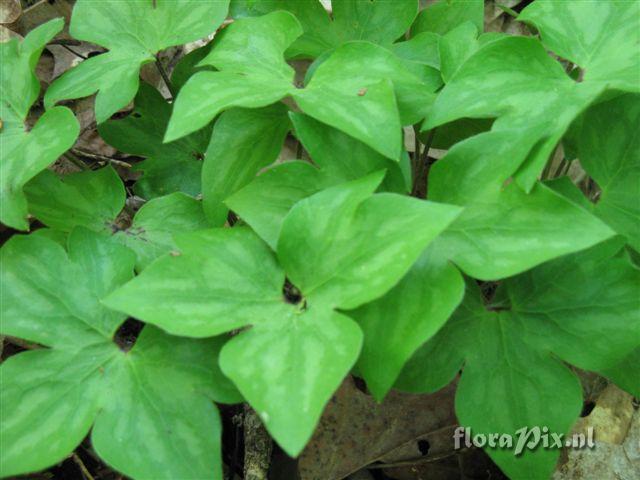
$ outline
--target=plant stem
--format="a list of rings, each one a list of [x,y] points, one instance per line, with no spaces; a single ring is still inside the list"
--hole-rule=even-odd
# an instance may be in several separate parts
[[[422,156],[419,159],[413,182],[413,186],[411,194],[412,196],[420,198],[426,198],[427,193],[428,177],[429,171],[432,164],[428,155],[436,132],[435,128],[430,131]]]
[[[172,99],[176,99],[176,94],[170,79],[160,60],[158,56],[156,56],[155,64],[165,84],[171,95]]]

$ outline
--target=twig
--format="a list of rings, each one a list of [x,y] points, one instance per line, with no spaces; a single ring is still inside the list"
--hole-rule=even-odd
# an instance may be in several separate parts
[[[126,168],[132,168],[132,165],[130,163],[126,162],[110,157],[104,155],[96,154],[79,149],[75,148],[70,149],[74,154],[89,158],[101,162],[108,162]]]
[[[88,480],[95,480],[78,455],[74,452],[73,451],[72,456],[73,461],[77,464],[82,473],[83,477],[84,477]]]
[[[173,86],[171,81],[158,56],[156,56],[155,64],[165,84],[171,95],[172,99],[176,99],[176,94]]]
[[[258,416],[256,412],[247,405],[245,405],[244,426],[244,443],[245,447],[244,466],[244,480],[266,480],[270,464],[273,445],[272,440]]]
[[[71,150],[66,152],[63,156],[66,159],[71,163],[76,166],[82,170],[89,170],[89,166],[87,165],[80,159],[79,159]]]

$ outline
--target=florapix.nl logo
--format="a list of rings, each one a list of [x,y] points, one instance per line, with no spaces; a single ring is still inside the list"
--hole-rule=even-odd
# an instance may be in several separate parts
[[[595,444],[593,427],[588,427],[585,433],[576,433],[568,435],[551,431],[547,426],[537,427],[523,427],[517,430],[513,434],[503,433],[473,433],[469,427],[458,427],[454,432],[454,449],[469,448],[473,447],[496,449],[513,450],[514,457],[521,455],[525,449],[534,450],[538,448],[549,449],[560,449],[564,447],[573,449],[594,448]]]

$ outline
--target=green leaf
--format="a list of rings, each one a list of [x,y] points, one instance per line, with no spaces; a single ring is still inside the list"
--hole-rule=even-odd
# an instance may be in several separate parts
[[[7,122],[5,115],[9,115],[23,123],[32,105],[36,100],[40,91],[40,83],[35,74],[36,65],[43,49],[52,38],[62,30],[65,21],[61,18],[56,18],[45,23],[30,31],[22,42],[14,38],[0,44],[0,54],[2,58],[2,63],[0,79],[0,92],[2,96],[2,117],[3,123]],[[12,109],[12,114],[5,113],[4,109]]]
[[[51,171],[43,172],[27,185],[26,191],[31,211],[40,221],[53,228],[67,233],[77,226],[82,226],[106,235],[112,235],[116,241],[130,248],[137,254],[136,270],[141,271],[156,258],[175,249],[173,234],[201,230],[209,226],[204,214],[201,202],[180,192],[161,197],[155,198],[143,205],[133,218],[131,225],[123,225],[119,215],[125,204],[125,191],[121,180],[113,169],[109,166],[98,170],[70,174],[60,178]]]
[[[135,317],[159,326],[170,333],[195,337],[206,337],[222,333],[280,315],[284,308],[282,289],[284,282],[284,273],[266,244],[246,228],[216,229],[179,236],[175,239],[178,250],[172,255],[166,255],[153,263],[134,279],[105,299],[105,304],[114,309],[124,311]]]
[[[180,254],[159,259],[133,280],[105,299],[106,304],[180,335],[202,337],[250,325],[250,329],[237,335],[223,350],[222,368],[261,416],[269,431],[290,456],[297,455],[311,436],[324,406],[358,357],[362,334],[355,323],[320,303],[303,307],[287,303],[283,295],[284,273],[270,249],[248,228],[216,229],[182,236],[178,240]],[[247,363],[244,356],[251,357],[251,362]],[[264,349],[265,341],[272,346]]]
[[[640,396],[640,383],[637,381],[640,376],[640,347],[634,350],[618,364],[601,371],[600,373],[614,382],[618,386],[628,392],[635,397]]]
[[[495,280],[516,274],[554,258],[588,248],[613,236],[614,232],[592,215],[541,184],[536,185],[529,195],[525,193],[516,185],[512,184],[492,198],[476,202],[465,209],[463,213],[444,233],[438,241],[438,246],[442,252],[470,276],[484,280]]]
[[[579,380],[569,369],[546,352],[533,348],[523,340],[520,327],[508,314],[487,314],[475,318],[468,334],[475,336],[476,348],[467,354],[464,370],[457,389],[455,407],[457,416],[461,424],[470,427],[475,434],[507,433],[517,438],[516,432],[522,428],[547,428],[549,432],[566,434],[577,418],[582,408],[582,391]],[[559,449],[539,449],[525,452],[520,456],[515,456],[513,450],[487,449],[489,455],[510,478],[548,478],[553,471],[560,455]],[[486,406],[478,410],[478,404]]]
[[[222,226],[227,219],[228,209],[222,202],[229,196],[251,182],[259,171],[275,161],[290,127],[286,106],[277,104],[259,109],[234,109],[224,112],[216,122],[206,155],[202,172],[203,202],[205,212],[213,225]]]
[[[241,335],[234,337],[224,348],[221,354],[220,363],[223,372],[232,379],[260,416],[264,424],[285,451],[292,456],[297,456],[310,438],[327,401],[340,384],[357,359],[362,339],[362,333],[355,322],[342,314],[310,305],[302,314],[293,309],[268,323],[260,323]]]
[[[545,181],[544,184],[548,187],[570,200],[574,203],[589,211],[593,211],[593,205],[585,195],[573,182],[568,176],[564,176]]]
[[[515,314],[524,318],[522,322],[526,327],[526,335],[553,352],[564,360],[585,370],[602,370],[618,364],[640,344],[640,299],[637,294],[640,283],[640,271],[633,267],[625,255],[612,256],[606,254],[609,247],[605,244],[594,249],[568,256],[540,266],[513,279],[506,284],[506,290]],[[599,251],[606,252],[602,256]]]
[[[303,32],[294,15],[284,11],[277,11],[258,18],[243,18],[234,22],[217,35],[211,51],[199,64],[212,66],[220,70],[213,72],[199,72],[192,76],[182,89],[175,102],[174,111],[165,136],[165,141],[172,141],[205,126],[223,110],[233,107],[255,108],[267,106],[280,100],[294,90],[293,82],[294,71],[285,61],[283,57],[284,50]]]
[[[200,39],[214,32],[227,15],[228,1],[202,2],[197,0],[142,2],[135,0],[105,0],[98,4],[91,0],[79,0],[74,7],[69,31],[74,38],[106,47],[108,52],[88,59],[64,74],[51,85],[45,96],[45,104],[49,107],[62,100],[85,97],[97,92],[95,112],[97,122],[102,123],[133,99],[138,89],[140,67],[144,64],[154,61],[156,53],[171,46],[179,45]]]
[[[211,400],[239,402],[240,398],[219,370],[215,362],[224,339],[195,340],[172,337],[152,327],[145,327],[133,348],[127,355],[122,355],[105,371],[103,408],[96,419],[91,439],[93,446],[100,457],[126,475],[141,479],[162,479],[183,478],[188,479],[222,479],[221,442],[221,423],[218,412]],[[133,426],[131,418],[137,419]]]
[[[3,294],[2,311],[2,333],[50,346],[61,348],[65,346],[78,348],[111,338],[117,327],[126,317],[104,308],[98,302],[105,290],[104,272],[98,269],[99,265],[92,265],[90,259],[92,255],[109,260],[110,273],[115,281],[122,283],[130,278],[135,257],[129,250],[105,238],[96,238],[98,234],[84,229],[76,229],[69,240],[70,252],[69,256],[60,245],[44,237],[14,236],[1,250],[3,268],[2,273]],[[47,323],[47,328],[42,328],[42,322]]]
[[[634,369],[632,362],[640,341],[640,310],[637,289],[640,273],[619,250],[620,242],[616,240],[579,253],[556,259],[503,283],[506,296],[499,300],[495,297],[485,306],[476,285],[468,282],[466,299],[442,330],[421,348],[407,364],[395,386],[413,392],[435,391],[450,381],[465,362],[456,397],[456,412],[462,424],[471,427],[474,433],[512,433],[522,427],[548,426],[551,432],[565,433],[576,419],[581,409],[581,391],[578,381],[555,357],[585,369],[595,369],[611,376],[624,387],[634,391],[637,379],[632,380]],[[511,450],[489,449],[488,453],[509,476],[516,478],[533,475],[537,478],[547,478],[557,462],[558,450],[538,449],[516,457]],[[481,411],[477,409],[478,401],[486,407]]]
[[[455,219],[461,210],[453,206],[433,203],[390,193],[372,195],[382,180],[384,172],[378,172],[357,180],[324,190],[297,203],[286,217],[281,230],[277,248],[278,256],[290,280],[312,301],[347,309],[355,308],[384,294],[403,276],[427,245]]]
[[[481,0],[439,0],[423,9],[416,19],[411,29],[412,37],[422,32],[431,32],[443,35],[468,21],[474,24],[478,31],[482,33],[484,26],[484,2]]]
[[[231,0],[231,14],[234,18],[264,14],[276,10],[287,10],[294,14],[300,22],[304,32],[287,50],[287,57],[299,57],[314,58],[346,42],[353,40],[364,40],[386,46],[390,45],[407,31],[416,16],[418,5],[417,0],[399,0],[392,2],[385,0],[373,0],[364,2],[357,0],[333,0],[332,5],[332,12],[330,16],[318,0],[261,0],[257,2],[250,0]]]
[[[44,237],[57,243],[64,248],[66,248],[68,237],[68,233],[50,228],[40,228],[29,234],[32,236],[40,237]]]
[[[200,71],[213,69],[209,66],[200,66],[201,61],[210,53],[212,44],[208,42],[207,44],[188,53],[180,59],[171,73],[171,83],[175,91],[178,92],[193,74]]]
[[[640,58],[637,54],[639,44],[637,32],[640,28],[640,4],[633,2],[606,0],[585,3],[561,2],[550,0],[538,0],[525,8],[517,19],[532,24],[539,30],[544,45],[561,57],[571,61],[585,70],[584,82],[600,82],[611,88],[636,92],[640,91],[638,72],[640,68]]]
[[[405,180],[399,164],[386,158],[355,139],[329,126],[302,114],[291,113],[297,136],[309,152],[317,167],[301,162],[289,162],[273,167],[259,176],[249,184],[228,198],[225,203],[246,222],[275,250],[282,223],[290,209],[299,201],[325,188],[359,178],[386,167],[389,171],[381,185],[381,190],[406,193]]]
[[[533,141],[522,137],[527,134],[515,131],[496,132],[492,131],[479,134],[455,144],[443,158],[433,164],[430,171],[428,181],[428,190],[429,198],[438,201],[444,201],[462,205],[473,205],[476,201],[494,197],[502,191],[518,167],[519,163],[519,157],[530,148]],[[457,188],[450,188],[453,184]]]
[[[321,170],[305,162],[295,161],[275,166],[262,174],[249,184],[228,198],[225,203],[249,225],[272,249],[276,250],[278,240],[283,221],[290,210],[297,202],[327,187],[337,183],[323,174]]]
[[[81,225],[96,231],[110,230],[114,220],[124,206],[126,194],[123,184],[118,175],[110,165],[99,170],[74,173],[60,177],[52,171],[46,170],[42,172],[27,184],[24,189],[29,205],[29,211],[39,220],[49,227],[69,233],[76,226]]]
[[[23,192],[23,186],[30,180],[72,146],[79,133],[79,125],[72,112],[64,107],[53,109],[41,116],[31,130],[27,134],[25,121],[31,106],[37,98],[40,90],[40,83],[35,74],[36,65],[44,47],[62,28],[65,22],[61,19],[54,19],[33,30],[20,43],[16,38],[0,45],[0,55],[2,59],[2,65],[0,69],[0,93],[2,97],[0,104],[0,199],[0,220],[10,227],[26,231],[30,227],[27,218],[27,202]]]
[[[107,305],[177,334],[196,337],[207,336],[251,325],[250,329],[237,335],[223,350],[221,365],[253,407],[259,412],[268,430],[289,455],[297,456],[311,436],[326,402],[358,358],[362,335],[356,323],[334,311],[334,307],[355,307],[385,293],[401,278],[428,243],[457,215],[459,209],[392,194],[371,195],[384,177],[381,172],[359,180],[325,190],[298,203],[286,217],[278,245],[278,261],[266,244],[247,228],[217,229],[181,236],[176,239],[180,251],[157,260],[138,276],[104,300]],[[304,300],[292,305],[284,294],[286,276],[301,290]],[[341,266],[340,261],[355,252],[355,260]],[[313,285],[306,281],[308,277],[321,279],[322,285]],[[325,247],[317,242],[330,237],[333,243]],[[300,244],[300,237],[306,230],[310,238]],[[409,224],[413,229],[411,234],[402,233]],[[327,268],[333,270],[329,276],[320,270]],[[397,211],[406,211],[408,215],[396,216]]]
[[[306,89],[297,89],[293,86],[294,70],[284,61],[283,52],[301,32],[296,19],[287,11],[276,11],[261,17],[240,19],[225,29],[202,64],[215,66],[219,71],[198,73],[189,80],[178,97],[165,140],[178,138],[206,124],[223,110],[236,106],[256,108],[271,104],[290,94],[304,112],[364,142],[378,152],[394,160],[399,160],[401,153],[401,123],[411,124],[421,120],[441,81],[438,71],[425,65],[418,74],[407,68],[406,63],[387,49],[367,42],[352,42],[339,47],[317,68]]]
[[[521,167],[515,178],[527,191],[531,190],[539,174],[553,150],[572,122],[605,89],[603,84],[591,82],[575,83],[564,71],[561,65],[550,56],[538,41],[532,38],[508,36],[485,44],[465,61],[450,79],[436,99],[422,129],[427,130],[463,118],[481,118],[498,117],[492,126],[492,131],[518,131],[528,147],[518,157]],[[477,84],[482,84],[483,88],[478,92]]]
[[[357,179],[366,175],[384,169],[388,172],[380,185],[382,190],[398,193],[406,193],[410,188],[407,184],[402,170],[404,162],[408,163],[408,157],[401,158],[400,163],[389,159],[374,150],[365,144],[339,130],[303,114],[290,112],[290,116],[295,130],[295,135],[303,145],[313,161],[321,170],[327,176],[335,179],[335,184]]]
[[[582,407],[582,391],[578,379],[561,363],[535,344],[530,344],[522,334],[522,325],[508,312],[492,312],[484,308],[478,287],[468,283],[465,301],[445,326],[408,364],[398,385],[410,391],[422,391],[422,387],[440,387],[449,382],[459,369],[464,359],[465,365],[456,394],[456,413],[462,425],[471,428],[472,434],[507,433],[517,438],[516,432],[523,427],[547,427],[550,432],[565,434],[578,416]],[[490,448],[486,452],[510,478],[547,478],[553,470],[559,456],[559,450],[547,449],[525,450],[521,456],[515,456],[513,450]],[[449,378],[444,377],[443,372],[449,373]],[[480,404],[484,405],[483,409],[476,408]]]
[[[640,95],[626,94],[594,106],[588,110],[584,118],[578,139],[578,147],[580,163],[587,172],[597,183],[601,190],[594,212],[619,233],[625,236],[633,248],[640,252],[640,203],[638,199],[638,190],[640,183],[640,135],[637,127],[640,123]]]
[[[302,56],[318,56],[322,53],[332,48],[333,42],[332,38],[335,31],[329,16],[319,0],[231,0],[230,15],[234,18],[241,18],[249,16],[260,16],[278,10],[286,10],[292,13],[300,22],[301,34],[287,49],[287,57]]]
[[[446,156],[433,166],[429,181],[429,198],[439,202],[445,202],[467,206],[463,212],[436,242],[441,254],[452,260],[468,275],[483,280],[495,280],[516,274],[554,258],[588,248],[613,236],[614,232],[590,213],[539,182],[528,195],[515,184],[507,181],[517,167],[519,151],[527,148],[527,140],[505,131],[483,133],[462,142],[453,147]],[[458,188],[449,188],[454,181]]]
[[[428,247],[399,283],[384,296],[353,311],[347,313],[360,324],[364,334],[363,350],[357,366],[367,383],[368,388],[378,401],[382,400],[396,380],[403,366],[413,353],[442,327],[461,301],[464,294],[464,281],[456,268],[437,255],[436,250]]]
[[[416,123],[424,117],[426,109],[433,99],[433,92],[442,84],[437,70],[425,66],[425,77],[420,77],[408,69],[404,62],[387,49],[365,42],[351,42],[336,49],[315,71],[307,87],[294,93],[295,100],[305,113],[354,137],[390,159],[399,160],[402,143],[400,126]]]
[[[105,239],[97,233],[85,228],[80,227],[73,230],[68,238],[67,246],[69,259],[84,271],[84,282],[91,292],[94,300],[102,298],[113,289],[131,279],[131,270],[132,260],[136,258],[131,251],[111,239]],[[100,306],[92,316],[100,318],[101,324],[105,326],[102,331],[109,336],[114,332],[113,328],[121,318],[116,312],[108,311]],[[95,258],[109,258],[111,261],[97,262]],[[87,322],[92,323],[88,317],[89,313],[87,311]]]
[[[117,231],[113,237],[135,252],[137,256],[136,271],[142,271],[154,260],[164,254],[177,248],[173,238],[174,234],[180,234],[204,229],[210,226],[206,220],[201,202],[185,194],[177,192],[167,196],[156,198],[143,205],[135,215],[131,226],[124,230]]]
[[[442,77],[445,83],[448,83],[455,73],[469,56],[471,56],[479,47],[477,26],[470,22],[465,22],[441,37],[438,45],[439,49],[440,67]]]
[[[130,353],[119,350],[110,338],[126,317],[103,307],[99,300],[132,277],[134,254],[106,237],[78,227],[70,234],[68,255],[57,243],[39,236],[14,236],[1,249],[3,269],[2,333],[17,336],[52,347],[18,354],[6,360],[0,368],[0,440],[5,446],[0,455],[0,474],[4,477],[34,472],[56,464],[66,458],[86,436],[95,421],[91,443],[104,462],[134,479],[221,478],[220,425],[217,411],[212,401],[235,402],[241,397],[217,366],[218,353],[225,339],[194,340],[172,337],[146,326]]]
[[[79,133],[79,125],[71,110],[64,107],[56,107],[43,114],[29,133],[25,132],[22,122],[12,114],[3,101],[0,115],[3,122],[0,138],[2,145],[0,156],[0,216],[3,223],[17,229],[26,230],[30,227],[27,218],[27,201],[23,192],[24,185],[58,158],[73,145]]]
[[[339,42],[343,43],[352,40],[364,40],[383,45],[389,45],[399,38],[408,30],[418,11],[418,3],[414,0],[402,0],[391,2],[380,0],[375,0],[367,2],[361,2],[357,0],[335,0],[332,4],[333,21]]]
[[[3,477],[39,471],[64,460],[82,441],[89,431],[102,403],[104,370],[118,353],[116,345],[105,343],[89,345],[77,351],[70,350],[44,349],[30,351],[13,356],[4,361],[0,367],[2,389],[0,391],[0,436],[3,446],[0,456],[0,473]]]
[[[394,54],[408,62],[412,62],[417,64],[424,65],[440,70],[440,58],[438,46],[440,36],[431,32],[423,32],[406,41],[395,43],[389,47]]]
[[[146,157],[145,161],[134,166],[134,171],[142,171],[143,175],[134,186],[134,191],[143,198],[150,199],[178,191],[194,196],[201,193],[201,181],[202,161],[211,133],[211,126],[207,126],[188,136],[167,144],[163,144],[163,138],[171,113],[171,107],[157,90],[146,83],[142,83],[134,101],[135,108],[126,118],[119,120],[110,120],[99,125],[98,130],[101,136],[105,141],[119,150],[133,155]]]

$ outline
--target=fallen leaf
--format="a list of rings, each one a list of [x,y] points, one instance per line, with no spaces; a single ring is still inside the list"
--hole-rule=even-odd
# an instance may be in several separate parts
[[[71,15],[72,7],[67,0],[56,0],[55,2],[46,0],[40,0],[24,10],[15,24],[17,32],[24,36],[36,27],[52,19],[60,17],[64,17],[65,21],[65,26],[58,36],[61,38],[70,38],[68,31],[68,26]]]
[[[327,480],[340,479],[376,461],[393,459],[391,452],[396,451],[395,459],[402,458],[397,454],[412,455],[418,439],[427,437],[435,440],[437,433],[429,437],[430,432],[437,432],[456,424],[453,403],[455,382],[432,395],[417,395],[391,391],[382,403],[378,404],[372,397],[357,388],[353,378],[349,376],[331,400],[324,412],[317,430],[298,461],[301,480]],[[407,446],[412,441],[414,446]]]

